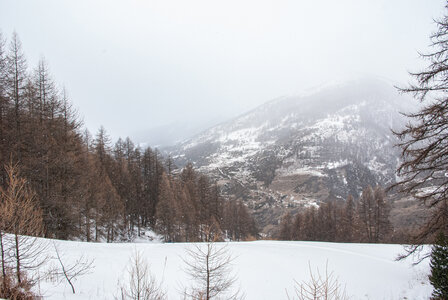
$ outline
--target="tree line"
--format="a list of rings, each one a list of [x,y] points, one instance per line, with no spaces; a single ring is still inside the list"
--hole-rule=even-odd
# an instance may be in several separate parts
[[[161,233],[167,241],[201,241],[204,227],[213,225],[219,232],[232,239],[244,239],[257,234],[255,224],[246,207],[239,202],[223,198],[217,185],[188,165],[181,171],[175,171],[173,161],[163,157],[157,149],[143,148],[134,144],[130,138],[119,139],[114,145],[102,126],[94,136],[82,127],[82,123],[70,102],[64,88],[59,88],[52,77],[45,59],[41,59],[35,68],[29,69],[18,35],[14,32],[8,44],[0,33],[0,185],[4,190],[8,189],[9,181],[3,165],[17,164],[21,174],[35,194],[39,207],[42,211],[43,236],[53,238],[111,242],[117,240],[130,239],[149,228]]]
[[[278,238],[282,240],[298,240],[319,241],[342,242],[366,242],[370,243],[389,242],[393,239],[393,227],[389,220],[390,208],[390,204],[387,200],[384,190],[379,185],[374,188],[368,186],[363,191],[360,197],[356,201],[350,194],[345,201],[332,201],[322,204],[317,208],[313,206],[304,209],[293,216],[289,212],[282,217],[278,234]]]

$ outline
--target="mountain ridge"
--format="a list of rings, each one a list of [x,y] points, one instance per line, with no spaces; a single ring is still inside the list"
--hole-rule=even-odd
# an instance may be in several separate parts
[[[284,96],[268,102],[238,117],[213,127],[178,145],[169,153],[180,167],[189,162],[218,181],[224,192],[231,196],[239,198],[252,209],[262,228],[269,228],[276,225],[280,215],[289,210],[295,211],[301,207],[313,205],[328,201],[345,199],[350,194],[357,197],[365,186],[379,184],[385,186],[395,182],[395,170],[399,160],[399,151],[393,146],[398,142],[390,130],[401,128],[406,121],[400,112],[409,112],[415,109],[412,98],[400,94],[390,83],[378,79],[366,78],[355,81],[331,85],[297,96]]]

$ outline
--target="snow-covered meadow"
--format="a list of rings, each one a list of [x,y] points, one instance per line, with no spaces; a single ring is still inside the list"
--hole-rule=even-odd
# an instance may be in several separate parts
[[[326,264],[343,285],[350,299],[428,299],[432,290],[427,278],[429,271],[429,263],[427,259],[417,266],[412,266],[412,260],[395,261],[396,255],[403,252],[403,247],[399,245],[371,244],[351,244],[312,242],[255,241],[251,242],[227,243],[233,259],[232,268],[238,278],[235,288],[243,291],[247,299],[287,299],[287,292],[293,296],[294,280],[301,282],[309,279],[309,264],[313,271],[325,272]],[[166,290],[168,299],[181,299],[183,288],[191,286],[191,282],[184,270],[185,266],[183,259],[186,250],[194,245],[186,243],[116,243],[112,244],[65,241],[55,241],[67,262],[83,255],[93,259],[95,267],[92,273],[83,276],[75,281],[76,294],[72,294],[70,286],[66,283],[58,283],[56,278],[43,280],[38,287],[45,299],[114,299],[119,290],[119,282],[123,283],[126,279],[127,273],[126,269],[131,256],[136,250],[143,254],[147,261],[153,274]]]

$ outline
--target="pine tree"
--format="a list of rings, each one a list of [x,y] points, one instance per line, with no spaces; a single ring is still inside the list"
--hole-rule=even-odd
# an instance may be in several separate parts
[[[432,299],[448,299],[448,240],[444,234],[440,233],[432,249],[430,265],[431,269],[431,274],[429,277],[429,279],[434,288],[432,295]]]

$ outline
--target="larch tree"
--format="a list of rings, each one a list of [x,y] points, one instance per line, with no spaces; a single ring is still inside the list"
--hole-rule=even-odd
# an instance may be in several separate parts
[[[389,219],[390,211],[390,206],[386,199],[386,195],[384,189],[377,185],[374,190],[375,208],[374,217],[375,223],[374,242],[385,242],[387,237],[393,228],[391,223]]]
[[[6,137],[7,131],[5,124],[6,122],[5,118],[8,105],[7,88],[7,62],[6,51],[5,46],[6,42],[0,30],[0,165],[4,165],[6,162],[6,154],[8,146],[6,143],[7,139]],[[0,172],[0,186],[5,187],[6,181],[6,172]]]
[[[371,186],[367,186],[363,191],[359,201],[360,201],[358,209],[360,220],[363,229],[361,230],[364,234],[364,237],[367,242],[374,242],[375,220],[375,203],[374,192]]]
[[[429,53],[421,54],[422,58],[429,63],[423,71],[410,73],[414,80],[408,87],[401,88],[401,92],[412,94],[421,104],[421,108],[416,112],[406,114],[410,122],[403,129],[394,133],[400,140],[398,145],[401,149],[402,162],[399,166],[397,172],[400,179],[393,187],[407,195],[411,195],[422,202],[428,208],[430,215],[418,233],[414,235],[413,242],[414,246],[407,249],[407,253],[403,257],[416,252],[422,244],[432,242],[438,232],[448,233],[448,103],[448,24],[447,3],[444,17],[435,21],[437,29],[430,37],[432,44]]]
[[[20,160],[22,147],[21,122],[21,107],[23,104],[23,96],[25,89],[27,78],[27,63],[23,51],[21,42],[17,35],[14,31],[10,44],[6,60],[7,64],[7,87],[8,95],[13,101],[13,112],[15,144],[15,149]]]
[[[2,235],[2,263],[3,273],[6,263],[5,254],[9,254],[14,267],[17,283],[20,285],[24,279],[24,272],[28,270],[35,270],[41,266],[46,261],[46,257],[44,253],[46,249],[46,245],[35,237],[43,234],[43,225],[42,212],[39,208],[35,197],[35,193],[31,190],[26,180],[20,176],[17,166],[11,163],[5,167],[8,178],[8,186],[6,190],[0,189],[0,216],[2,229],[0,231],[7,232],[12,234],[12,241],[6,242]]]
[[[293,230],[292,225],[293,223],[291,215],[288,211],[282,218],[280,223],[280,227],[279,238],[282,240],[291,240],[293,235]]]
[[[224,205],[223,218],[223,229],[225,230],[226,236],[229,240],[237,241],[242,238],[241,221],[239,217],[239,207],[237,201],[233,199],[229,199],[231,200],[226,201]]]
[[[222,227],[226,234],[227,238],[236,241],[244,240],[248,238],[256,237],[258,232],[255,222],[248,211],[247,207],[239,200],[231,199],[226,201],[225,201],[223,210]]]
[[[205,300],[214,299],[240,299],[238,295],[239,291],[235,292],[231,290],[236,280],[236,276],[232,272],[231,266],[233,258],[227,245],[216,243],[216,237],[212,232],[217,230],[211,230],[213,226],[207,226],[204,233],[208,238],[206,243],[193,245],[193,247],[187,250],[187,254],[184,260],[186,267],[185,271],[190,276],[191,280],[195,284],[191,287],[186,287],[185,295],[194,299],[201,299]]]
[[[356,233],[356,218],[355,205],[353,196],[349,195],[347,198],[343,212],[341,228],[341,232],[340,234],[342,238],[342,241],[348,242],[352,242]]]
[[[175,241],[176,237],[175,230],[175,223],[177,219],[177,214],[178,210],[173,191],[171,183],[169,177],[164,173],[162,176],[162,180],[160,188],[160,198],[156,208],[156,214],[158,221],[158,227],[159,231],[163,234],[165,241]]]
[[[302,215],[299,211],[294,217],[294,219],[292,227],[292,239],[295,240],[301,240],[303,239],[303,235],[302,230],[303,230],[302,221]]]
[[[205,229],[214,221],[210,217],[210,203],[211,205],[210,196],[210,186],[208,178],[204,174],[198,177],[197,186],[198,196],[197,201],[198,213],[198,217],[200,228],[200,232],[201,240],[204,240],[205,236]]]
[[[120,287],[119,297],[115,297],[115,299],[124,300],[162,300],[167,299],[166,294],[162,287],[161,283],[157,282],[156,277],[152,273],[148,264],[144,257],[143,253],[139,252],[136,250],[130,260],[127,271],[128,275],[128,280],[127,284],[121,284]]]
[[[316,218],[317,220],[316,213],[316,209],[313,205],[305,212],[304,216],[303,225],[304,223],[303,230],[304,236],[306,237],[305,240],[315,240],[317,235],[317,225]]]
[[[182,236],[182,241],[189,242],[197,240],[198,233],[197,229],[197,225],[195,223],[195,216],[196,212],[187,192],[184,184],[180,181],[176,181],[174,184],[174,192],[178,209],[178,216],[177,214],[178,221],[177,223],[178,227],[178,231]]]
[[[45,237],[64,239],[80,238],[88,241],[104,239],[110,241],[120,238],[132,239],[135,232],[140,235],[146,228],[169,230],[170,240],[181,240],[196,241],[206,239],[202,229],[213,224],[217,229],[216,234],[220,235],[225,227],[232,230],[237,240],[256,234],[253,220],[243,204],[236,201],[231,214],[224,214],[226,199],[222,198],[220,189],[207,177],[195,172],[191,163],[181,172],[172,172],[175,167],[171,158],[165,160],[157,149],[141,149],[129,139],[119,141],[113,152],[105,129],[101,127],[97,135],[93,139],[88,132],[81,134],[81,123],[76,113],[72,108],[65,89],[60,89],[53,79],[45,60],[41,59],[33,70],[29,72],[20,41],[15,33],[8,44],[0,35],[0,166],[11,161],[19,164],[22,175],[36,195],[37,208],[41,210]],[[8,175],[0,169],[0,185],[5,191],[8,187]],[[232,225],[230,219],[237,220]]]
[[[143,191],[142,200],[142,207],[143,223],[145,226],[154,225],[154,219],[156,203],[158,197],[152,191],[156,181],[154,174],[154,167],[152,149],[148,147],[143,152],[141,161],[142,181],[142,193]]]

